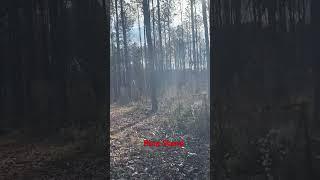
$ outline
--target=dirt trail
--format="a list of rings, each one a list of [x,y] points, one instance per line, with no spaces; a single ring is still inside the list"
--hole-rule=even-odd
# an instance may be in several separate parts
[[[188,147],[183,148],[177,147],[143,147],[143,139],[167,139],[173,135],[174,129],[170,122],[170,117],[168,117],[168,112],[162,111],[152,115],[148,114],[145,107],[134,105],[127,106],[112,106],[110,116],[110,130],[111,134],[110,139],[110,143],[111,179],[196,179],[208,179],[209,175],[209,145],[189,134],[182,135],[188,144]]]

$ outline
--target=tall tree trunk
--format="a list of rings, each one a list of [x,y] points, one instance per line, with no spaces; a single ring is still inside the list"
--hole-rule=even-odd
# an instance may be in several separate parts
[[[167,21],[168,25],[167,23],[168,27],[168,49],[169,53],[168,51],[169,55],[168,53],[169,58],[168,56],[169,60],[169,68],[171,71],[172,67],[171,69],[172,65],[171,52],[171,43],[170,28],[170,16],[168,15],[167,19],[168,23]]]
[[[154,4],[154,0],[152,0],[152,25],[153,39],[154,53],[155,69],[157,70],[159,66],[158,65],[158,54],[156,50],[156,37],[155,22],[155,17],[154,10],[155,12]]]
[[[191,16],[192,32],[192,41],[193,53],[192,51],[193,55],[192,53],[193,57],[193,61],[192,59],[194,66],[195,64],[195,69],[197,69],[196,57],[196,53],[195,40],[195,36],[194,21],[194,11],[193,13],[194,7],[194,0],[191,0]]]
[[[196,70],[199,71],[200,69],[200,62],[199,55],[199,51],[198,47],[199,49],[198,33],[198,29],[197,14],[196,7],[194,4],[194,11],[195,9],[194,15],[194,19],[195,35],[195,46],[196,50],[195,48],[196,58]]]
[[[126,28],[125,14],[123,4],[123,0],[120,0],[121,18],[123,35],[124,53],[125,71],[126,73],[125,82],[127,89],[129,98],[131,99],[131,90],[130,71],[130,67],[128,51],[127,37]]]
[[[142,45],[141,32],[140,20],[139,9],[139,4],[137,4],[137,9],[138,23],[139,35],[140,49],[141,61],[141,65],[143,65],[143,53],[142,49],[143,49]]]
[[[160,13],[160,0],[157,0],[157,4],[158,16],[158,26],[159,40],[159,44],[160,50],[159,57],[158,55],[160,62],[159,60],[160,66],[160,70],[162,73],[163,69],[163,50],[162,43],[161,28]]]
[[[149,4],[148,0],[143,0],[143,5],[144,19],[144,23],[146,27],[146,33],[148,45],[148,49],[149,53],[148,54],[148,58],[150,62],[151,66],[150,65],[151,76],[150,80],[151,92],[151,98],[152,108],[152,112],[156,112],[158,108],[156,96],[156,88],[155,77],[154,62],[153,58],[151,56],[153,53],[153,47],[152,43],[151,34],[150,17]]]
[[[115,5],[116,21],[116,60],[118,76],[117,79],[118,83],[117,81],[118,88],[117,89],[118,92],[115,94],[120,95],[120,88],[122,85],[121,70],[120,66],[121,68],[121,61],[120,48],[119,31],[119,25],[118,8],[118,0],[115,0]]]
[[[191,53],[192,45],[192,37],[190,37],[191,35],[190,36],[191,26],[191,16],[189,20],[190,24],[189,22],[188,25],[189,32],[187,36],[188,47],[189,57],[189,67],[192,71],[193,66],[192,51]]]
[[[155,19],[154,10],[155,12],[154,4],[154,0],[152,0],[152,25],[153,39],[154,51],[156,47],[156,38],[155,23]]]
[[[146,74],[148,73],[149,67],[148,69],[149,65],[148,59],[147,54],[148,56],[146,41],[146,27],[144,24],[144,62],[145,68],[144,72],[145,82],[145,89],[147,93],[147,91],[149,86],[148,83],[149,82],[147,77]]]
[[[142,42],[141,35],[141,31],[140,20],[139,9],[139,5],[137,2],[137,10],[138,22],[139,34],[140,50],[141,62],[140,60],[141,71],[143,71],[143,80],[144,78],[143,82],[145,82],[146,77],[145,76],[145,68],[143,66],[143,58],[144,60],[143,51]],[[142,93],[143,92],[140,92],[140,96]]]
[[[205,56],[207,64],[207,71],[208,75],[209,79],[208,77],[208,82],[210,82],[210,60],[209,43],[209,36],[208,32],[207,15],[206,4],[205,0],[202,0],[202,9],[203,21],[204,27],[205,39],[205,43],[206,47]],[[210,84],[208,84],[208,96],[210,93]]]
[[[166,35],[167,37],[166,29],[166,25],[164,21],[164,28],[163,26],[164,30],[164,37],[165,43],[164,48],[165,46],[164,56],[165,60],[163,61],[165,62],[164,69],[167,70],[168,68],[168,56],[167,47],[168,49],[167,44],[167,39]]]
[[[181,46],[182,46],[180,50],[181,56],[182,54],[182,60],[181,58],[183,69],[183,78],[185,78],[185,64],[186,66],[185,61],[185,48],[184,33],[183,20],[182,16],[183,12],[182,7],[182,0],[180,0],[180,5],[181,21],[182,25],[181,23],[182,33],[182,40],[181,44],[182,42]]]

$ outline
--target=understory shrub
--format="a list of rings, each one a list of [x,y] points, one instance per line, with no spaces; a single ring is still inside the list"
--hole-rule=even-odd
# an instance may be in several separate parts
[[[178,103],[174,106],[172,114],[173,118],[172,117],[175,126],[179,129],[181,129],[187,132],[190,132],[196,135],[205,139],[209,139],[210,134],[209,132],[210,122],[209,115],[210,117],[209,106],[205,101],[197,101],[192,104],[188,103],[181,104],[183,103]]]

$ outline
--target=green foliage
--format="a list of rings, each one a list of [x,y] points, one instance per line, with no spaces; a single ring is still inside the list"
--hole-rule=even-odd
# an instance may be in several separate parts
[[[192,112],[191,107],[184,107],[183,105],[179,104],[174,108],[174,109],[172,113],[172,117],[174,125],[178,128],[176,129],[188,130],[188,126],[189,128],[193,123]]]

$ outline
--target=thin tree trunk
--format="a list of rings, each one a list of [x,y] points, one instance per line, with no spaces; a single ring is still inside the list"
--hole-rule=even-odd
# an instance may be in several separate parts
[[[199,48],[198,33],[198,24],[196,16],[197,14],[196,7],[194,6],[195,11],[194,14],[194,19],[195,35],[195,46],[196,50],[195,48],[196,58],[196,70],[199,71],[200,69],[200,65],[199,52]]]
[[[115,5],[116,21],[116,60],[118,76],[117,78],[118,82],[118,86],[117,91],[118,89],[117,95],[120,95],[120,87],[122,86],[121,75],[121,67],[120,69],[121,63],[120,47],[119,32],[119,25],[118,8],[118,0],[115,0]]]
[[[167,44],[167,36],[166,38],[167,35],[166,30],[166,26],[164,21],[164,33],[165,47],[166,47],[164,53],[165,60],[163,61],[165,62],[164,69],[167,70],[168,68],[168,56],[167,47],[168,49]]]
[[[154,65],[156,70],[158,69],[158,54],[156,50],[156,37],[155,22],[155,17],[154,10],[155,12],[154,4],[154,0],[152,0],[152,26],[153,38],[154,54],[154,59],[155,57],[154,61],[155,61]]]
[[[171,69],[172,65],[171,52],[171,40],[170,36],[171,38],[170,33],[170,19],[169,14],[167,19],[168,21],[168,49],[169,53],[168,51],[169,55],[168,53],[169,59],[169,68],[171,71],[172,67]]]
[[[197,69],[196,62],[196,53],[195,40],[195,36],[194,21],[194,14],[193,10],[194,6],[194,0],[191,0],[191,20],[192,28],[191,26],[192,30],[192,43],[193,53],[192,51],[193,55],[192,53],[193,57],[193,64],[195,65],[195,69]]]
[[[191,41],[192,37],[190,37],[190,33],[187,35],[188,48],[189,56],[189,67],[192,71],[193,66],[192,53],[191,51],[192,47],[192,43]],[[191,23],[190,25],[191,21],[191,16],[190,18],[190,23],[188,23],[188,27],[189,31],[191,31]]]
[[[127,37],[126,28],[125,18],[125,14],[123,6],[123,0],[120,0],[121,18],[123,35],[124,53],[125,71],[125,75],[126,75],[125,79],[125,83],[127,88],[129,98],[131,99],[131,95],[130,72],[130,67],[128,51]]]
[[[149,50],[148,56],[149,62],[150,60],[151,68],[150,67],[151,75],[150,81],[151,89],[151,98],[152,108],[152,112],[156,112],[158,108],[157,104],[156,93],[155,73],[154,66],[154,61],[152,57],[151,56],[153,53],[153,48],[151,36],[151,32],[150,17],[149,4],[148,0],[143,0],[144,19],[144,23],[146,27],[146,31],[148,46],[148,52]]]
[[[161,28],[160,13],[160,0],[157,0],[158,17],[158,27],[159,39],[159,43],[160,51],[159,55],[160,63],[159,61],[160,65],[160,71],[163,72],[163,50],[162,43]]]
[[[208,28],[207,19],[207,11],[205,0],[202,0],[202,9],[203,21],[204,27],[205,37],[206,53],[204,54],[206,54],[205,58],[206,56],[207,68],[209,74],[210,63],[210,59],[209,44],[209,42]]]
[[[143,58],[144,60],[143,53],[143,49],[142,45],[141,32],[140,20],[139,9],[139,4],[137,3],[138,22],[139,34],[140,50],[140,54],[141,58],[140,65],[141,71],[143,71],[143,80],[144,78],[143,82],[145,82],[146,77],[145,76],[145,68],[143,66]],[[140,96],[142,93],[143,92],[140,92]]]
[[[146,44],[146,27],[144,24],[144,53],[145,51],[144,56],[144,62],[145,68],[144,72],[145,86],[145,90],[147,93],[148,89],[148,82],[149,82],[146,75],[147,74],[149,69],[148,68],[149,64],[148,66],[148,62],[147,53],[148,55]]]
[[[138,21],[139,35],[140,48],[141,56],[141,65],[143,65],[143,56],[142,45],[141,32],[140,19],[139,10],[139,6],[137,3],[137,11]]]
[[[184,39],[184,33],[183,22],[182,13],[183,15],[182,4],[182,0],[180,0],[180,6],[181,20],[182,36],[182,40],[181,44],[182,42],[181,46],[182,46],[180,50],[181,55],[182,55],[181,59],[182,63],[181,63],[183,67],[182,66],[183,70],[183,76],[185,79],[185,55],[184,51],[185,53],[184,42],[185,44]]]
[[[152,25],[153,39],[154,51],[156,47],[156,37],[155,24],[155,20],[154,9],[155,11],[154,4],[154,0],[152,0]]]
[[[205,45],[206,47],[205,52],[205,56],[204,56],[206,60],[207,66],[208,87],[207,89],[208,99],[210,99],[210,58],[209,41],[208,27],[207,20],[207,11],[206,4],[205,0],[202,0],[202,8],[203,22],[204,26],[205,40]]]

